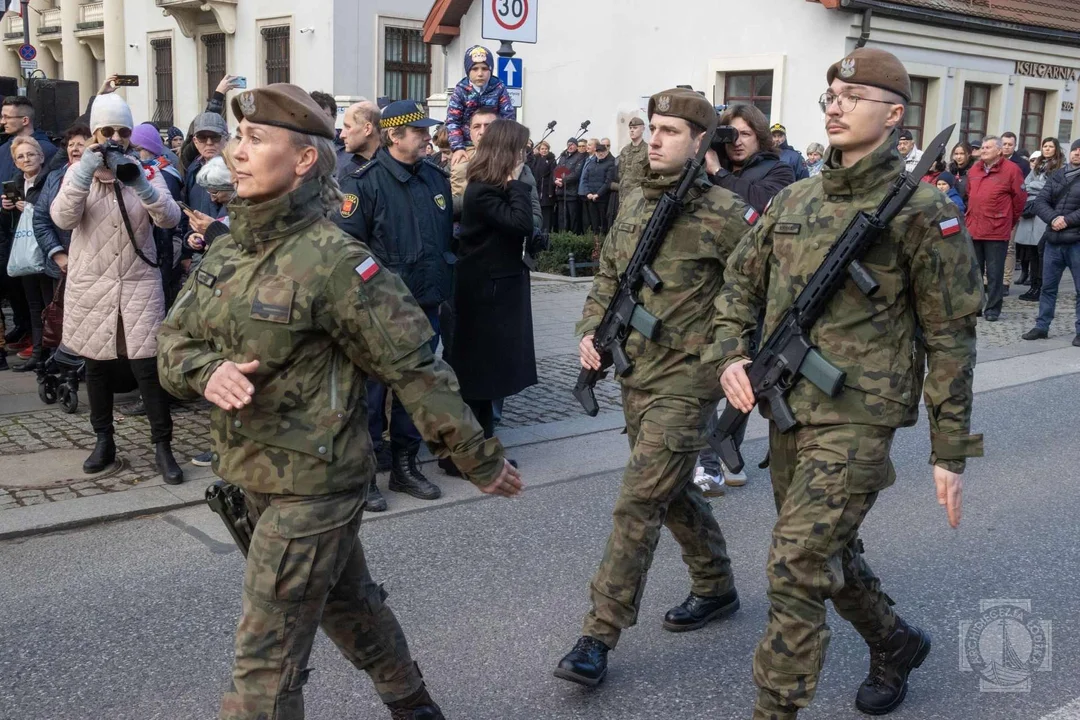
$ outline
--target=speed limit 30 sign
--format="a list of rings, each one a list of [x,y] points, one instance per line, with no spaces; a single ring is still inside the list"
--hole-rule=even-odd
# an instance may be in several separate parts
[[[482,38],[492,40],[531,43],[537,43],[536,0],[482,0],[484,9],[482,28]]]

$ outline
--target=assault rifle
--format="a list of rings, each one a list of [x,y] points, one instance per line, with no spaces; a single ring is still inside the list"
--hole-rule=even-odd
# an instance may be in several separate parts
[[[828,362],[810,342],[809,332],[848,276],[862,293],[871,298],[878,290],[880,285],[859,261],[911,198],[930,166],[943,151],[956,125],[952,125],[944,130],[931,142],[914,171],[899,176],[872,215],[860,211],[829,250],[824,260],[766,340],[753,360],[746,368],[755,399],[770,409],[773,421],[781,432],[789,432],[797,423],[785,396],[800,378],[804,378],[833,398],[843,389],[846,374]],[[745,464],[734,439],[749,417],[729,403],[719,419],[716,429],[705,439],[732,472],[739,472]]]
[[[625,351],[625,343],[632,329],[636,330],[649,340],[655,339],[661,327],[661,320],[645,309],[638,296],[643,284],[654,292],[660,292],[664,282],[651,267],[671,226],[680,213],[684,199],[698,181],[704,159],[717,125],[716,115],[713,115],[695,157],[687,159],[674,189],[665,192],[658,202],[644,230],[626,269],[620,276],[617,287],[593,336],[594,345],[601,357],[601,368],[597,370],[583,368],[580,372],[573,393],[588,415],[596,416],[599,410],[594,391],[595,383],[604,376],[604,370],[613,365],[617,376],[624,377],[631,373],[633,365]]]
[[[246,558],[251,540],[253,529],[247,513],[246,502],[242,492],[239,487],[218,479],[207,488],[205,497],[210,508],[220,516],[237,545]]]

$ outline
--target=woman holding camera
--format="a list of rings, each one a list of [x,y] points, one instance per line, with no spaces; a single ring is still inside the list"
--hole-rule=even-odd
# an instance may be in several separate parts
[[[463,201],[454,294],[456,325],[448,359],[458,376],[462,395],[490,438],[493,433],[493,400],[512,396],[537,382],[532,322],[529,272],[522,259],[524,244],[533,232],[531,187],[520,178],[529,130],[511,119],[492,122],[468,167],[468,182]]]
[[[145,402],[157,467],[168,484],[179,484],[184,477],[171,452],[172,425],[168,396],[159,383],[156,364],[158,330],[165,316],[165,304],[152,227],[174,228],[182,216],[159,171],[144,170],[129,143],[133,126],[131,110],[120,96],[109,94],[96,97],[90,117],[93,144],[86,148],[78,163],[72,164],[50,209],[56,227],[72,231],[68,260],[63,337],[65,346],[86,359],[91,422],[98,439],[95,448],[83,466],[88,475],[106,469],[115,461],[112,378],[130,368]]]
[[[18,171],[9,185],[5,184],[5,192],[1,200],[0,223],[6,236],[13,237],[24,212],[28,206],[32,209],[45,183],[47,175],[43,171],[44,153],[37,140],[29,136],[17,136],[10,142],[11,154]],[[21,365],[11,367],[13,372],[34,371],[43,361],[43,349],[42,345],[43,329],[42,312],[53,296],[53,284],[49,276],[42,272],[25,275],[19,278],[30,310],[32,349],[29,359]],[[9,196],[8,189],[16,191]]]

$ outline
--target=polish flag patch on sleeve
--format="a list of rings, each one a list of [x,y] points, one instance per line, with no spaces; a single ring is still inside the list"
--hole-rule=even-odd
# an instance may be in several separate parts
[[[367,282],[379,272],[380,268],[374,259],[370,257],[354,268],[356,272],[361,278],[363,282]]]
[[[744,219],[748,225],[752,226],[756,223],[760,216],[758,212],[752,207],[749,207],[744,215]]]
[[[942,237],[949,237],[953,235],[958,234],[961,230],[960,222],[958,218],[952,218],[939,223],[939,227]]]

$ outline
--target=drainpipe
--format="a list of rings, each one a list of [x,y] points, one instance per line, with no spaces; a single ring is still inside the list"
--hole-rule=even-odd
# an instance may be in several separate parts
[[[861,33],[856,43],[856,48],[860,48],[865,46],[870,37],[871,31],[871,22],[873,15],[873,9],[868,7],[864,11],[862,15]]]

